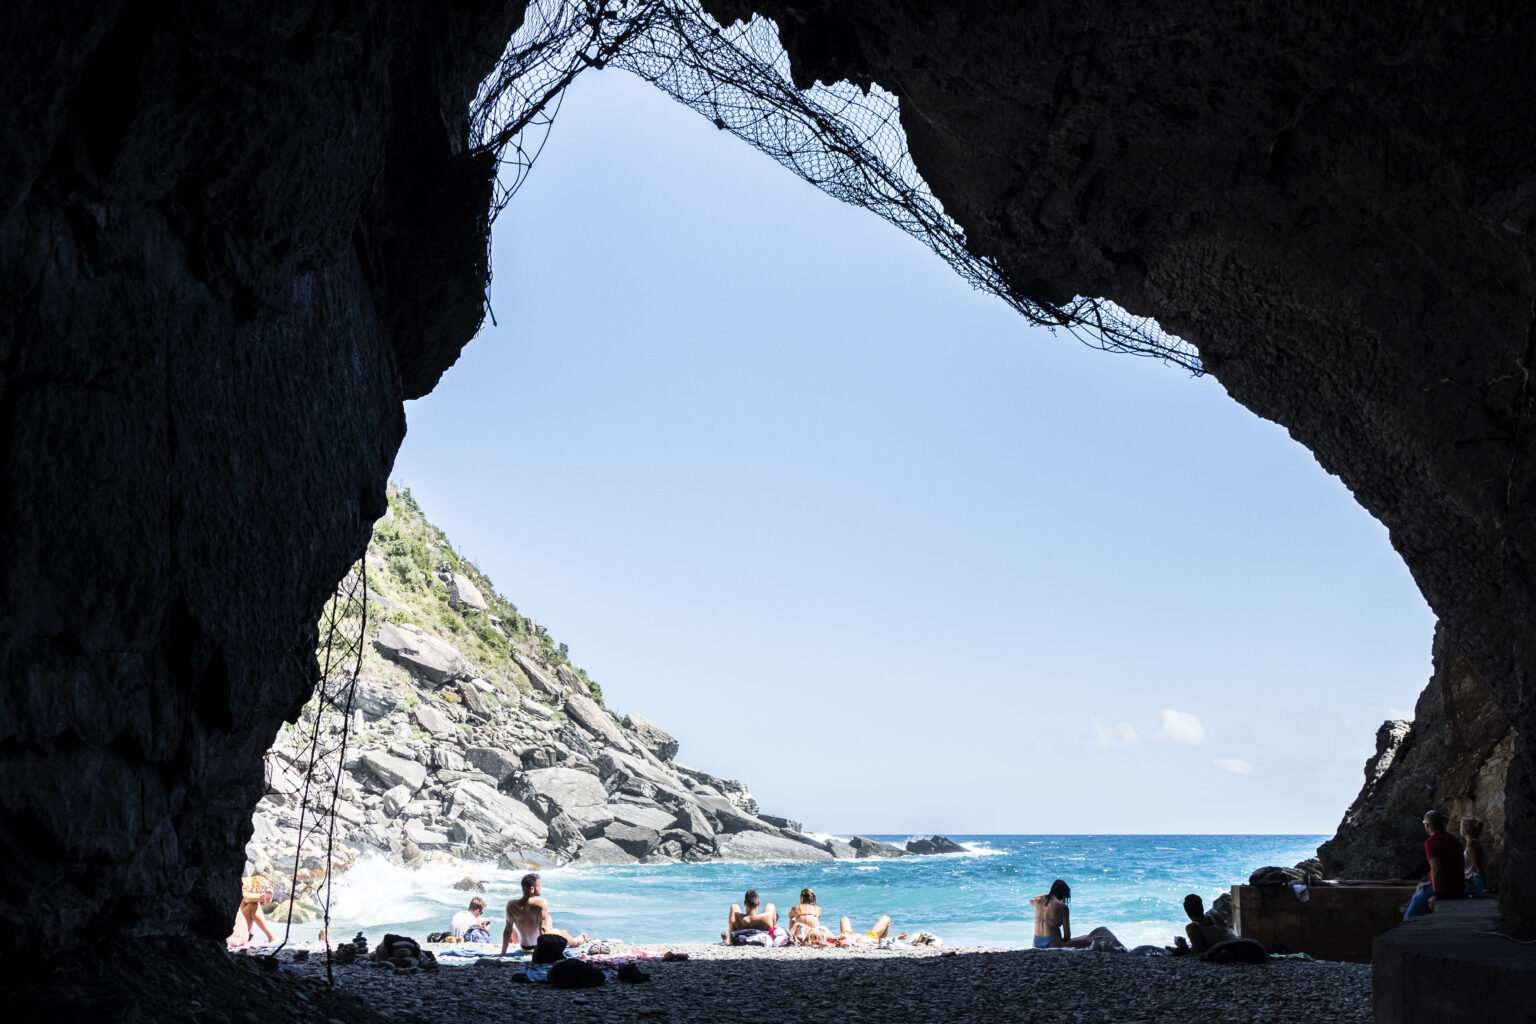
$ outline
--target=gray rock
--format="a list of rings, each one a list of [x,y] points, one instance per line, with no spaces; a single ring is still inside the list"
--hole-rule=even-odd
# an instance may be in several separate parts
[[[853,847],[845,840],[833,837],[823,842],[823,847],[837,859],[854,859],[857,855]]]
[[[571,817],[563,813],[556,813],[548,822],[548,836],[545,842],[549,848],[569,856],[579,851],[586,841],[581,829]]]
[[[926,839],[911,840],[905,844],[905,848],[908,853],[918,855],[931,855],[957,853],[964,853],[966,848],[946,837],[936,835]]]
[[[712,840],[716,833],[713,826],[698,805],[690,801],[677,808],[673,824],[676,828],[704,840]]]
[[[556,666],[555,676],[558,681],[567,687],[585,695],[590,695],[590,689],[585,681],[568,665],[563,663]]]
[[[590,698],[572,689],[567,695],[565,701],[565,712],[601,742],[625,750],[629,749],[629,744],[613,718],[609,713]]]
[[[597,838],[586,843],[575,858],[571,861],[571,865],[580,867],[593,866],[626,865],[635,863],[639,859],[630,854],[613,842],[604,838]]]
[[[694,795],[697,803],[715,823],[717,831],[722,833],[759,832],[775,835],[781,835],[781,831],[761,819],[746,813],[724,797],[707,795],[699,793]]]
[[[352,700],[353,709],[360,710],[369,721],[375,721],[387,715],[395,709],[403,695],[399,692],[381,683],[369,681],[359,681],[356,685]]]
[[[854,851],[857,858],[880,857],[895,857],[908,855],[905,849],[864,837],[855,835],[849,842]]]
[[[520,700],[520,708],[526,712],[547,720],[554,714],[554,709],[532,697],[524,695]]]
[[[382,654],[433,682],[441,683],[467,671],[469,666],[455,648],[443,641],[411,628],[401,627],[387,621],[382,623],[375,644]]]
[[[524,804],[482,783],[467,780],[458,783],[453,792],[448,814],[451,818],[461,820],[475,827],[487,843],[493,835],[502,837],[502,843],[512,841],[528,847],[542,846],[548,834],[546,824]]]
[[[607,807],[607,792],[602,783],[595,775],[565,767],[556,767],[529,771],[524,774],[521,790],[524,800],[530,803],[532,798],[541,798],[560,811],[566,814],[582,828],[612,820],[613,816]]]
[[[440,743],[433,746],[429,752],[428,757],[431,766],[439,771],[439,779],[441,770],[456,771],[462,772],[470,767],[468,763],[456,747],[444,743]]]
[[[800,822],[774,815],[760,813],[758,816],[764,821],[778,828],[794,832],[803,832],[803,827]]]
[[[539,746],[525,749],[522,755],[522,763],[525,768],[533,769],[554,767],[557,760],[557,753],[552,746]]]
[[[425,847],[447,846],[451,841],[446,833],[430,830],[420,822],[413,819],[405,822],[403,833],[408,842],[420,848]]]
[[[510,845],[498,855],[497,864],[500,869],[508,871],[536,871],[545,870],[558,866],[558,862],[550,858],[544,850],[522,848],[515,845]]]
[[[831,854],[823,850],[789,838],[757,832],[739,832],[734,834],[717,836],[716,842],[721,859],[736,861],[755,861],[778,860],[803,861],[828,861],[833,859]]]
[[[652,806],[622,802],[610,802],[608,807],[615,821],[623,824],[643,827],[661,832],[673,827],[676,817],[674,813]]]
[[[523,765],[521,760],[498,748],[487,746],[475,746],[467,748],[464,755],[467,761],[477,769],[493,777],[499,786],[512,776],[522,771]]]
[[[513,661],[525,674],[536,689],[552,697],[559,698],[565,696],[566,688],[561,684],[552,679],[540,666],[527,656],[515,650],[512,654]]]
[[[381,793],[404,784],[412,795],[423,787],[428,772],[424,766],[414,761],[377,751],[365,751],[348,765],[368,792]]]
[[[489,607],[488,603],[474,583],[466,576],[459,574],[450,574],[447,580],[448,598],[450,604],[456,608],[486,611]]]
[[[676,739],[643,717],[635,714],[627,714],[623,720],[623,726],[634,734],[635,739],[639,746],[649,751],[660,761],[670,761],[677,752],[679,745]]]
[[[600,837],[613,843],[636,858],[644,857],[652,852],[660,842],[660,834],[656,829],[646,828],[613,821],[605,826]]]
[[[416,706],[412,712],[417,723],[426,731],[435,737],[455,737],[459,731],[455,723],[446,716],[443,712],[427,703],[423,703]]]
[[[383,794],[381,807],[385,815],[392,818],[398,815],[408,804],[413,793],[407,785],[401,784],[390,789]]]
[[[464,705],[470,713],[483,719],[489,719],[495,716],[494,709],[486,697],[480,690],[466,682],[460,684],[459,691]]]

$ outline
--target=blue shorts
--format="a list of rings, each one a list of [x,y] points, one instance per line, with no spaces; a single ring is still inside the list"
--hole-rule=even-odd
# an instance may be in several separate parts
[[[1041,935],[1035,935],[1033,938],[1033,945],[1035,949],[1042,949],[1047,948],[1056,940],[1057,936]]]
[[[1433,892],[1429,886],[1425,885],[1416,891],[1410,901],[1404,919],[1411,919],[1416,917],[1428,915],[1431,911],[1429,904],[1429,899]]]

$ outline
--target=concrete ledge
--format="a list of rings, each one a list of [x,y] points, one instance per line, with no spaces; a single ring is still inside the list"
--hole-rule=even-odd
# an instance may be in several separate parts
[[[1491,898],[1439,904],[1434,914],[1409,921],[1376,938],[1373,945],[1373,992],[1376,1024],[1493,1024],[1536,1024],[1536,944],[1525,945],[1488,933],[1497,929],[1497,905]]]

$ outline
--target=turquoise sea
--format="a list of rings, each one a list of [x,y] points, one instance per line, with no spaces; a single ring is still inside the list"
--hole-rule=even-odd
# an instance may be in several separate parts
[[[1323,835],[954,835],[950,836],[968,849],[964,854],[812,863],[722,863],[558,869],[542,872],[544,895],[550,900],[557,928],[638,943],[718,941],[728,906],[754,887],[785,916],[803,886],[814,888],[829,924],[845,913],[861,931],[882,914],[892,915],[897,931],[932,931],[949,945],[1026,946],[1032,933],[1029,897],[1046,891],[1053,879],[1064,878],[1072,887],[1071,915],[1074,934],[1107,925],[1127,944],[1168,944],[1185,923],[1180,901],[1192,891],[1209,901],[1265,864],[1289,866],[1314,855]],[[337,880],[331,934],[342,940],[361,930],[374,942],[387,931],[423,938],[431,931],[446,930],[449,917],[467,903],[469,895],[451,887],[467,874],[487,883],[487,916],[499,921],[506,901],[517,896],[520,873],[470,863],[433,864],[414,870],[367,858]],[[319,924],[293,925],[294,941],[315,939]],[[909,835],[876,835],[901,844]]]

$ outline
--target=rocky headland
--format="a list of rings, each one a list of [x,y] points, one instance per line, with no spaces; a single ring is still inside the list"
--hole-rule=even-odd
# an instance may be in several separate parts
[[[820,860],[955,852],[961,848],[943,837],[913,841],[904,848],[861,837],[822,840],[805,834],[799,822],[762,811],[746,785],[678,763],[679,740],[638,714],[615,715],[604,706],[602,689],[569,660],[568,649],[498,593],[483,572],[457,554],[448,538],[427,520],[407,489],[389,487],[387,513],[376,523],[365,559],[367,612],[361,663],[349,715],[324,712],[316,699],[282,730],[267,755],[267,791],[257,805],[245,871],[281,880],[297,897],[296,920],[314,913],[312,892],[326,877],[328,864],[341,871],[370,850],[411,867],[446,858],[490,863],[509,869],[716,860]],[[343,599],[363,597],[363,582],[352,573],[337,588]],[[331,761],[318,752],[341,749],[345,752]],[[333,792],[335,831],[327,829]],[[350,617],[341,628],[356,630],[359,620]]]

